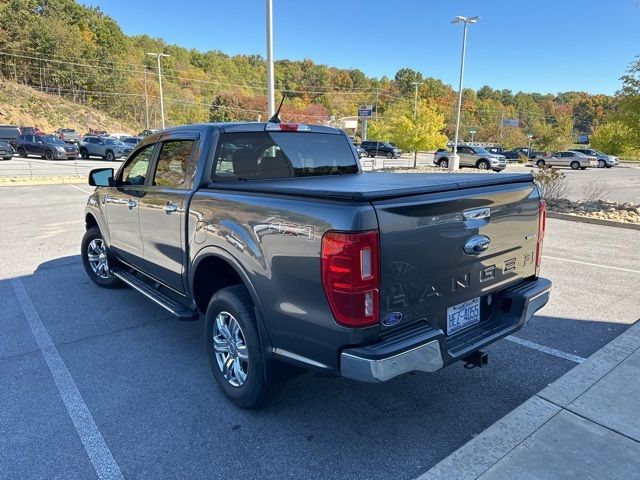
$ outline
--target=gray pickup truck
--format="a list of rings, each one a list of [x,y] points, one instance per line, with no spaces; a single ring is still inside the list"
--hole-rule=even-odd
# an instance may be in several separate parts
[[[521,328],[548,301],[551,282],[538,276],[545,225],[545,208],[530,175],[362,173],[355,148],[343,131],[328,127],[271,122],[206,124],[177,127],[154,133],[140,142],[116,173],[108,167],[91,171],[88,183],[98,187],[88,200],[81,251],[86,274],[98,285],[110,288],[128,285],[183,320],[197,320],[203,312],[205,342],[214,377],[223,392],[240,407],[254,408],[267,404],[289,376],[307,370],[369,382],[383,382],[412,371],[434,372],[457,361],[480,367],[487,359],[481,349]]]

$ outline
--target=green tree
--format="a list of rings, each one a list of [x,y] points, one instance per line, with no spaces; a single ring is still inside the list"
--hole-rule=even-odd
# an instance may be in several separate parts
[[[392,112],[388,112],[383,119],[373,123],[373,132],[378,138],[391,141],[401,149],[414,152],[414,168],[417,162],[417,152],[432,150],[446,146],[447,138],[442,132],[445,126],[444,117],[426,101],[420,101],[414,118],[412,102],[404,102],[394,108]]]
[[[403,96],[406,96],[410,94],[413,94],[415,87],[412,83],[415,82],[422,82],[423,78],[421,73],[409,68],[401,68],[396,74],[394,78],[397,85],[398,89]]]
[[[556,118],[556,125],[540,122],[535,125],[533,129],[536,137],[534,145],[543,150],[553,151],[564,150],[574,141],[573,134],[573,123],[572,118],[569,114],[563,113]]]
[[[591,137],[591,143],[592,147],[606,152],[607,154],[620,156],[633,154],[634,146],[632,143],[633,131],[627,125],[620,121],[615,121],[598,126]]]

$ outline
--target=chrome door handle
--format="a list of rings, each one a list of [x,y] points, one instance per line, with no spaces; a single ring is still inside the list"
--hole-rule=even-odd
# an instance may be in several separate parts
[[[178,205],[174,203],[170,202],[168,202],[164,209],[167,214],[169,214],[177,211],[178,209]]]
[[[129,201],[128,199],[127,205],[130,210],[137,206],[137,202],[131,199]]]

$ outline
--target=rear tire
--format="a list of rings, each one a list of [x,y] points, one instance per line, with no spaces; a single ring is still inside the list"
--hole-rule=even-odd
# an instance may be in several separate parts
[[[442,159],[441,158],[438,162],[438,166],[442,168],[448,168],[448,159],[446,158]]]
[[[17,152],[18,156],[23,158],[27,158],[27,154],[25,149],[21,147],[20,146],[17,150]]]
[[[544,160],[541,159],[537,161],[536,164],[539,168],[545,168],[546,165]]]
[[[580,165],[580,163],[576,161],[574,161],[570,163],[570,168],[573,170],[577,170],[581,168]]]
[[[112,267],[115,260],[110,257],[106,249],[106,245],[100,231],[99,227],[95,226],[85,232],[81,244],[81,254],[83,265],[87,274],[92,281],[103,288],[119,288],[123,286],[122,282],[110,272],[110,262]]]
[[[253,303],[247,289],[242,285],[235,285],[217,291],[210,300],[206,311],[204,324],[206,347],[214,377],[223,393],[238,407],[246,409],[256,409],[264,407],[276,397],[282,390],[284,383],[277,375],[275,365],[265,357],[258,332]]]
[[[13,158],[10,156],[6,157],[3,157],[3,160],[10,160]]]

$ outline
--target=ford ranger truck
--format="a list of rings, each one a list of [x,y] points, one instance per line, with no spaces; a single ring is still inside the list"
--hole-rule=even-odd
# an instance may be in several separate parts
[[[226,396],[242,408],[258,408],[274,397],[286,378],[304,369],[365,382],[384,382],[411,371],[433,372],[459,361],[479,366],[484,360],[482,348],[520,329],[548,301],[551,282],[539,276],[546,208],[530,175],[363,173],[350,138],[340,130],[323,126],[271,122],[267,123],[221,123],[173,127],[144,137],[117,171],[105,167],[90,172],[89,183],[97,187],[88,200],[85,213],[86,230],[81,247],[83,264],[89,277],[102,288],[129,286],[184,321],[203,318],[207,353],[215,380]]]

